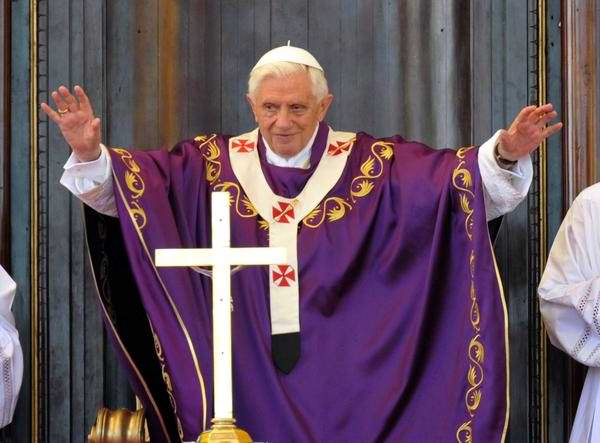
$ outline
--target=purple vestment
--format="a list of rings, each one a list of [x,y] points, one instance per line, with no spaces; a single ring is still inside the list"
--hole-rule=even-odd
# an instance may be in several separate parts
[[[275,369],[270,352],[269,279],[267,267],[243,269],[232,276],[234,377],[234,412],[239,424],[257,441],[276,443],[303,442],[497,441],[503,438],[507,417],[507,353],[506,316],[488,233],[476,149],[437,150],[397,137],[378,140],[359,132],[341,177],[317,208],[299,224],[298,255],[300,297],[301,356],[289,375]],[[88,209],[88,234],[107,326],[147,412],[153,441],[196,439],[212,417],[211,280],[186,268],[155,268],[151,261],[156,248],[210,247],[210,193],[225,188],[233,195],[231,245],[236,246],[268,246],[268,228],[249,203],[230,165],[227,137],[218,135],[181,142],[171,152],[111,150],[120,226]],[[267,164],[261,142],[258,147],[265,176],[274,193],[291,198],[300,193],[326,148],[328,127],[322,123],[313,146],[310,169],[281,168]],[[127,255],[115,264],[96,255],[108,243],[109,256]],[[102,278],[112,284],[109,298],[102,291]]]

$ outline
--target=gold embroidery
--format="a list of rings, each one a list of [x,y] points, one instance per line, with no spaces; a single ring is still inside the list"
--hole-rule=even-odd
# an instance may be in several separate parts
[[[350,197],[346,199],[339,197],[331,197],[326,199],[321,203],[306,216],[303,221],[304,225],[310,228],[317,228],[326,221],[331,222],[340,220],[348,214],[354,207],[352,203],[356,203],[358,199],[369,195],[375,186],[374,181],[382,176],[384,169],[384,160],[389,160],[394,156],[393,143],[379,141],[372,144],[370,149],[371,153],[361,166],[360,169],[361,174],[353,178],[350,185]],[[355,139],[349,141],[354,143]]]
[[[461,425],[458,429],[456,434],[456,438],[457,442],[459,442],[472,443],[473,441],[471,424],[470,420]]]
[[[482,392],[480,388],[483,381],[483,369],[480,363],[483,363],[485,351],[483,345],[479,340],[479,334],[471,339],[469,346],[468,355],[469,359],[471,362],[467,377],[470,387],[467,392],[465,398],[466,406],[472,418],[480,404]]]
[[[454,187],[460,192],[459,197],[462,210],[466,214],[465,225],[466,230],[469,240],[472,240],[473,218],[472,220],[473,212],[470,206],[471,204],[471,200],[474,199],[474,194],[470,189],[472,186],[472,179],[470,171],[464,168],[465,162],[463,159],[453,171],[452,180]]]
[[[206,429],[207,421],[207,403],[206,390],[200,364],[193,345],[191,336],[175,303],[165,284],[153,263],[153,259],[149,251],[149,248],[135,219],[129,207],[129,203],[126,198],[120,182],[116,179],[115,183],[118,194],[124,205],[128,208],[128,212],[145,255],[151,265],[151,268],[155,275],[171,307],[183,334],[185,338],[194,366],[201,391],[203,411],[202,418],[202,429]],[[122,344],[121,345],[126,352]]]
[[[361,165],[360,170],[361,174],[353,179],[350,185],[352,202],[356,202],[357,198],[363,197],[369,194],[374,188],[373,180],[379,178],[383,174],[384,168],[383,160],[390,160],[393,155],[393,144],[386,142],[375,142],[370,148],[373,155],[369,155],[366,161]]]
[[[341,197],[331,197],[326,199],[303,219],[303,224],[308,227],[316,228],[326,221],[333,222],[342,219],[353,207],[349,200],[355,203],[360,198],[367,196],[374,188],[374,180],[382,176],[384,169],[384,160],[389,160],[394,156],[393,143],[380,141],[372,144],[370,149],[372,153],[360,167],[361,174],[353,179],[350,185],[350,197],[345,199]],[[202,154],[205,160],[205,175],[206,179],[215,191],[234,191],[230,203],[234,208],[239,216],[243,218],[250,218],[258,215],[256,208],[242,191],[239,185],[233,182],[225,182],[214,185],[219,180],[222,168],[219,159],[221,152],[216,142],[216,134],[211,136],[201,135],[196,137],[195,141],[199,142],[198,149],[205,148]],[[269,226],[265,220],[258,220],[259,229],[268,230]],[[347,141],[348,150],[352,148],[356,138]]]
[[[214,191],[229,191],[230,205],[233,205],[238,215],[243,218],[248,218],[255,217],[258,213],[254,206],[247,197],[242,193],[239,185],[232,182],[225,182],[214,186]],[[231,191],[235,189],[235,193]]]
[[[151,322],[149,320],[150,328],[151,328],[154,340],[155,351],[160,363],[163,381],[166,387],[169,400],[173,409],[177,424],[179,436],[182,441],[184,436],[182,426],[179,418],[177,414],[177,406],[176,401],[174,397],[172,384],[170,376],[166,369],[166,365],[161,344],[159,339],[152,326]]]
[[[459,443],[464,442],[473,443],[472,420],[481,403],[482,395],[481,387],[484,380],[483,364],[485,356],[485,348],[480,339],[480,311],[477,299],[477,293],[475,283],[475,270],[476,258],[474,249],[471,249],[468,266],[470,277],[470,283],[469,294],[471,302],[469,317],[474,334],[470,341],[468,349],[469,369],[467,375],[468,388],[465,394],[465,403],[467,411],[471,419],[463,423],[457,430],[455,440]],[[473,240],[474,212],[472,205],[475,197],[471,172],[465,167],[466,163],[465,158],[467,152],[474,147],[460,148],[456,153],[459,162],[453,171],[452,178],[452,184],[458,192],[460,206],[465,216],[465,231],[469,240]]]
[[[347,211],[352,210],[352,205],[344,200],[343,198],[337,197],[329,197],[321,204],[307,215],[303,221],[304,225],[311,228],[315,228],[321,225],[326,219],[330,222],[336,221],[344,217]],[[328,206],[331,202],[331,207]]]
[[[212,185],[219,179],[221,172],[221,163],[217,160],[220,156],[220,150],[216,141],[217,135],[215,134],[210,135],[212,136],[200,135],[195,138],[195,141],[199,142],[198,149],[201,150],[205,145],[207,148],[203,150],[202,154],[205,160],[205,176],[207,181]]]
[[[147,221],[147,217],[145,211],[137,200],[145,193],[145,185],[143,180],[140,175],[141,169],[134,159],[130,152],[121,148],[113,148],[112,150],[119,155],[120,159],[128,169],[125,173],[124,178],[126,186],[131,193],[128,208],[137,226],[140,230],[144,228]]]
[[[137,199],[143,195],[145,190],[145,186],[140,176],[136,172],[127,171],[125,174],[125,180],[127,187],[132,193],[132,198]]]
[[[479,308],[477,303],[476,292],[474,284],[472,282],[470,291],[472,303],[471,308],[470,319],[473,327],[478,333],[480,330],[479,324],[480,322],[480,315]]]
[[[258,224],[260,229],[268,231],[269,229],[269,223],[265,220],[261,218],[261,219],[258,220]]]
[[[200,135],[195,138],[195,141],[199,142],[198,149],[202,150],[206,146],[202,154],[205,161],[205,177],[210,186],[212,184],[215,191],[230,191],[230,205],[233,205],[238,215],[243,218],[249,218],[257,216],[258,212],[252,203],[242,191],[239,185],[233,182],[226,182],[214,184],[219,180],[222,168],[219,159],[221,152],[216,141],[217,136],[214,134],[210,136]],[[258,225],[261,230],[269,231],[269,226],[268,222],[259,217],[258,221]],[[235,191],[232,196],[232,191]]]
[[[131,153],[127,150],[122,148],[112,148],[114,152],[115,152],[121,156],[121,158],[124,158],[131,159],[132,157]]]
[[[133,217],[139,229],[143,229],[145,227],[147,220],[146,214],[144,210],[135,200],[130,203],[130,213]]]

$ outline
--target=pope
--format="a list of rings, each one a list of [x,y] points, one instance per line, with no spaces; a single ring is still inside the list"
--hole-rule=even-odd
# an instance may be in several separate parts
[[[101,123],[83,89],[76,85],[73,95],[64,85],[52,94],[56,109],[42,103],[42,108],[57,125],[73,151],[60,181],[85,203],[88,241],[106,326],[146,412],[152,441],[195,441],[212,415],[211,280],[187,268],[155,268],[152,253],[159,248],[210,247],[210,196],[213,191],[230,192],[231,246],[285,246],[291,260],[286,264],[240,270],[232,276],[234,405],[238,421],[256,440],[273,442],[498,441],[504,438],[508,421],[507,326],[506,310],[494,261],[487,222],[512,210],[525,196],[533,175],[529,155],[547,137],[561,129],[551,104],[524,107],[507,130],[500,130],[482,146],[438,150],[395,136],[379,139],[362,132],[339,132],[328,126],[325,119],[333,100],[322,67],[309,52],[288,45],[268,51],[250,72],[247,100],[259,128],[240,135],[201,134],[168,150],[143,151],[105,147],[101,142]]]

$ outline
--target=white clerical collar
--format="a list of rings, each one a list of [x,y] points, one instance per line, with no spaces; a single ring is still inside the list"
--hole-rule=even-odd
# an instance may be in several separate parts
[[[310,165],[311,148],[315,140],[319,127],[318,123],[314,132],[307,144],[302,150],[292,157],[286,158],[279,155],[272,150],[264,137],[261,138],[266,148],[266,159],[269,164],[281,167],[293,167],[303,169],[308,169]]]

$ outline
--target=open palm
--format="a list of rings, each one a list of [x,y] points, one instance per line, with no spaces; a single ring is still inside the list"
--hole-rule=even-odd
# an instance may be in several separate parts
[[[521,110],[509,128],[502,133],[498,149],[501,156],[508,160],[514,161],[527,155],[536,149],[541,143],[545,139],[560,130],[563,126],[561,122],[550,125],[547,125],[558,116],[551,103],[540,106],[528,106]]]
[[[58,91],[53,91],[51,95],[56,105],[56,110],[52,109],[48,104],[44,103],[41,104],[42,109],[49,117],[53,121],[57,124],[63,136],[72,149],[75,155],[82,161],[91,161],[97,159],[100,154],[101,128],[100,119],[94,116],[93,110],[89,100],[83,89],[76,85],[74,89],[75,96],[64,86],[60,86]]]

